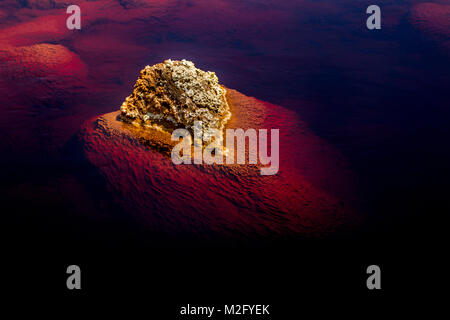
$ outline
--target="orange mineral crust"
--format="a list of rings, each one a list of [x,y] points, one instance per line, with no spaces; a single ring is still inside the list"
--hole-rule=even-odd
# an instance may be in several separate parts
[[[145,128],[121,121],[119,116],[120,111],[104,114],[85,123],[80,135],[86,157],[100,171],[117,203],[146,226],[149,232],[192,235],[200,238],[220,236],[239,238],[262,236],[289,236],[298,235],[319,236],[354,227],[361,220],[348,205],[354,191],[352,175],[341,155],[309,131],[292,111],[244,95],[234,90],[226,89],[226,96],[232,115],[225,128],[280,129],[280,170],[276,175],[262,176],[256,166],[247,164],[239,165],[173,164],[168,152],[172,147],[169,133]]]

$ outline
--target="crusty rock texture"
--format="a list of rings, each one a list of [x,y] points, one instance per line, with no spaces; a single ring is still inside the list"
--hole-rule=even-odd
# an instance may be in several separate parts
[[[165,62],[151,66],[147,66],[142,70],[132,93],[121,106],[121,115],[123,120],[138,125],[149,127],[157,127],[170,132],[177,128],[184,128],[193,131],[194,121],[202,121],[203,131],[206,132],[209,128],[222,130],[231,115],[229,106],[225,97],[226,89],[219,84],[216,74],[210,71],[206,72],[196,68],[192,62],[184,60],[178,61],[166,60]]]

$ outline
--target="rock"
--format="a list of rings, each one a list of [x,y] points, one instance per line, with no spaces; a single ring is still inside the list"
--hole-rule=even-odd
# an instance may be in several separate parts
[[[229,106],[225,97],[226,91],[219,83],[216,74],[212,72],[206,72],[196,68],[192,62],[184,60],[178,61],[167,60],[163,63],[157,64],[151,67],[147,66],[142,70],[132,93],[121,106],[122,120],[147,127],[158,127],[166,131],[170,132],[177,128],[184,128],[193,131],[194,121],[202,121],[203,132],[210,128],[222,130],[231,115]]]
[[[80,136],[86,158],[96,167],[104,178],[111,195],[129,219],[138,221],[150,235],[163,234],[178,237],[183,235],[202,239],[220,237],[235,239],[272,236],[288,237],[297,235],[317,237],[355,227],[362,219],[350,205],[357,194],[353,181],[353,176],[341,154],[310,132],[293,111],[246,96],[234,90],[226,89],[226,98],[232,114],[224,129],[239,128],[245,129],[276,128],[280,129],[280,171],[274,176],[261,176],[257,166],[248,164],[219,165],[215,164],[175,165],[166,151],[170,149],[170,134],[164,131],[146,129],[118,120],[119,111],[102,115],[94,118],[84,124]]]

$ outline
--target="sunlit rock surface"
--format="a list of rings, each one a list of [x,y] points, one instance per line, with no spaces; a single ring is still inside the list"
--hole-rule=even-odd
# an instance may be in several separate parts
[[[206,72],[196,68],[192,62],[184,60],[178,61],[167,60],[163,63],[157,64],[151,67],[147,66],[142,70],[132,93],[121,106],[121,114],[123,120],[143,125],[148,127],[158,125],[170,132],[176,128],[184,128],[193,130],[194,121],[202,121],[204,131],[210,128],[222,130],[230,115],[229,107],[225,97],[226,90],[219,84],[217,76],[214,72]]]

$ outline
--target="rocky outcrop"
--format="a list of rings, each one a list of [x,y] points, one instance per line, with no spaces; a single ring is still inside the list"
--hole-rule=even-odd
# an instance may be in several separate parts
[[[201,238],[221,237],[244,238],[275,236],[285,237],[300,235],[317,237],[355,226],[360,219],[348,205],[356,194],[351,174],[342,155],[313,134],[299,120],[295,113],[284,108],[246,96],[234,90],[226,89],[226,96],[232,115],[224,128],[243,128],[241,129],[280,128],[280,171],[274,176],[262,176],[257,165],[244,164],[222,165],[215,164],[175,165],[168,154],[171,148],[170,134],[164,131],[146,129],[118,120],[119,111],[98,116],[85,123],[80,136],[86,157],[102,174],[116,203],[123,207],[125,212],[144,225],[150,234],[186,235]]]
[[[219,83],[216,74],[210,71],[206,72],[196,68],[192,62],[184,60],[178,61],[167,60],[163,63],[157,64],[151,67],[147,66],[142,70],[132,93],[121,106],[122,120],[147,127],[158,127],[170,132],[177,128],[185,128],[192,131],[195,121],[201,121],[205,132],[210,128],[222,130],[231,115],[229,107],[225,97],[226,90]]]

